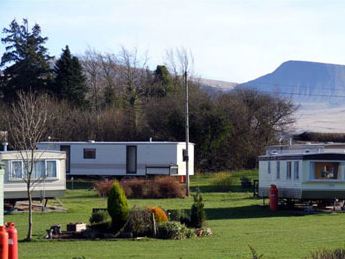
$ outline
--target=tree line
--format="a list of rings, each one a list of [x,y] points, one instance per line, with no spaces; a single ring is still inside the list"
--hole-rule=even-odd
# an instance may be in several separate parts
[[[8,28],[4,28],[2,42],[6,46],[6,50],[2,55],[0,67],[0,130],[8,130],[7,122],[11,108],[18,102],[18,94],[48,95],[49,118],[43,138],[55,140],[141,141],[150,140],[185,141],[184,88],[182,73],[192,61],[191,55],[185,50],[170,51],[166,59],[166,64],[157,66],[153,71],[147,67],[147,57],[143,57],[135,50],[122,49],[117,53],[104,54],[95,50],[88,50],[82,55],[74,56],[68,46],[63,49],[60,57],[56,59],[49,54],[45,44],[48,39],[42,36],[40,26],[36,23],[31,29],[26,19],[21,25],[14,19]],[[190,122],[190,140],[196,144],[195,153],[196,167],[200,170],[210,171],[227,169],[252,168],[256,166],[257,156],[263,152],[265,146],[276,142],[278,136],[288,129],[294,123],[293,114],[295,108],[290,101],[247,89],[237,89],[230,92],[210,95],[203,91],[197,79],[189,76]],[[9,141],[11,144],[11,134],[9,130]]]

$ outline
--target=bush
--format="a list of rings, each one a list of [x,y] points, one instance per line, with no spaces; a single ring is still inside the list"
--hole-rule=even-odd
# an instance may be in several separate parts
[[[203,201],[202,196],[199,189],[195,195],[193,195],[194,201],[193,206],[192,204],[191,211],[190,226],[196,228],[200,228],[204,226],[205,220],[206,218],[204,209],[204,205]]]
[[[171,221],[177,221],[181,223],[182,224],[186,224],[184,225],[189,226],[190,224],[190,217],[189,213],[185,210],[181,209],[183,210],[172,210],[168,211],[169,219]]]
[[[109,221],[109,213],[107,211],[103,211],[102,210],[94,212],[93,212],[89,220],[90,224],[98,223],[103,222]]]
[[[178,222],[165,222],[165,223],[158,225],[158,237],[164,239],[174,239],[178,240],[188,238],[194,237],[195,235],[194,231],[191,229],[189,229],[184,225]]]
[[[105,221],[91,224],[90,227],[91,229],[104,233],[104,232],[108,232],[112,229],[111,228],[112,225],[110,220],[106,221]]]
[[[345,257],[345,249],[341,248],[336,248],[338,249],[325,249],[319,250],[315,252],[311,253],[312,254],[308,257],[306,258],[311,259],[344,259]]]
[[[122,180],[121,183],[126,193],[127,197],[132,198],[183,198],[185,193],[184,188],[174,177],[166,176],[162,177],[156,177],[153,179],[141,179],[135,178]]]
[[[96,191],[100,197],[104,197],[108,196],[109,193],[114,181],[113,180],[105,179],[103,180],[97,181],[94,185],[94,187]]]
[[[153,236],[153,229],[152,214],[149,210],[145,209],[135,208],[130,211],[129,221],[127,226],[126,227],[125,231],[133,233],[133,236]]]
[[[221,173],[214,173],[214,174],[211,181],[218,191],[230,191],[233,180],[231,174],[229,173],[223,172],[219,172]]]
[[[163,177],[158,177],[154,178],[153,185],[158,187],[158,192],[156,196],[158,196],[155,198],[181,198],[185,197],[185,192],[184,185],[182,185],[178,182],[176,178],[167,176]]]
[[[168,219],[167,215],[163,209],[159,207],[150,207],[152,208],[148,208],[150,212],[154,214],[155,219],[157,223],[162,223],[168,221]]]
[[[115,231],[119,230],[124,224],[127,221],[129,212],[128,204],[126,196],[123,189],[118,181],[114,181],[111,189],[109,193],[107,205],[108,212],[112,220],[112,226]]]

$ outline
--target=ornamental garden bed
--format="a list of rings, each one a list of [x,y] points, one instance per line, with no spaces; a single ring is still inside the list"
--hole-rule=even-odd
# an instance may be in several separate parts
[[[199,191],[193,196],[194,200],[190,211],[182,210],[166,211],[162,208],[153,206],[149,207],[139,207],[135,206],[129,209],[125,192],[121,184],[115,180],[107,193],[107,208],[93,208],[88,225],[83,223],[67,224],[67,231],[61,231],[61,225],[53,225],[47,232],[46,239],[112,239],[121,238],[134,239],[146,237],[150,238],[169,239],[173,239],[177,240],[182,239],[207,236],[212,234],[211,228],[206,227],[204,205],[201,194]]]

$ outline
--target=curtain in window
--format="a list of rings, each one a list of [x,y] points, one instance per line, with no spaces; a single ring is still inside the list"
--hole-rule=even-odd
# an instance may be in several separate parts
[[[12,178],[21,179],[23,178],[23,173],[22,162],[20,161],[12,161],[11,176]]]
[[[57,175],[56,165],[56,161],[47,161],[47,177],[50,177],[55,178]]]
[[[45,162],[43,161],[36,161],[34,164],[34,170],[33,175],[35,179],[36,177],[36,179],[45,177]]]

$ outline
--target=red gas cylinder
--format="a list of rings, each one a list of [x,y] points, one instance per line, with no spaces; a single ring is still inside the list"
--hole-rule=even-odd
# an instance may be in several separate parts
[[[278,190],[277,186],[272,184],[269,191],[269,200],[270,208],[272,211],[276,211],[278,208]]]
[[[18,259],[18,240],[17,229],[15,228],[15,224],[11,222],[9,222],[6,224],[8,236],[8,259]]]
[[[180,176],[179,177],[179,182],[181,183],[185,183],[186,181],[186,176],[182,175]]]
[[[0,258],[3,259],[7,259],[8,257],[8,234],[5,227],[4,226],[0,226]]]

